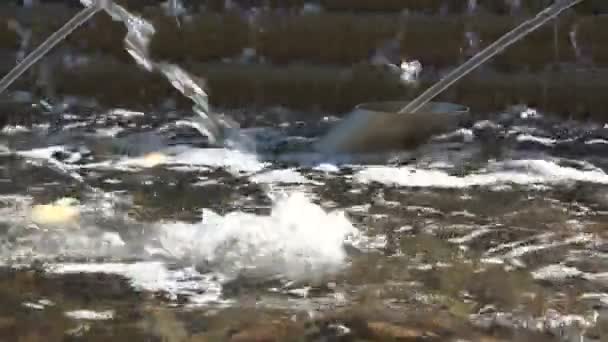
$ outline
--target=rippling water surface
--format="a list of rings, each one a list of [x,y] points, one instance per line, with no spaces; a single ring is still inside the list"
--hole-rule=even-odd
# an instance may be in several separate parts
[[[322,156],[309,152],[312,144],[336,119],[332,116],[270,109],[242,131],[256,145],[245,148],[212,148],[196,132],[170,126],[172,113],[139,113],[123,110],[64,113],[54,126],[4,127],[0,189],[0,255],[4,266],[0,274],[0,297],[6,305],[0,309],[0,328],[11,326],[11,336],[67,336],[89,340],[112,338],[156,341],[277,340],[367,340],[542,341],[592,341],[606,338],[605,313],[608,302],[607,188],[608,129],[598,125],[559,121],[530,110],[499,113],[438,137],[416,150],[384,156]]]

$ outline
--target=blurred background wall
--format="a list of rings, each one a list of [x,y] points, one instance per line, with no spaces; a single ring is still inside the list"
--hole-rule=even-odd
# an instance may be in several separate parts
[[[118,0],[122,4],[150,20],[158,30],[151,48],[157,58],[174,62],[204,79],[213,105],[226,108],[282,105],[296,109],[344,112],[361,102],[412,98],[452,68],[552,2],[545,0],[264,0],[185,0],[176,2],[183,10],[153,0]],[[587,0],[508,49],[482,68],[463,79],[442,95],[440,99],[464,104],[479,112],[501,110],[510,105],[525,104],[567,116],[602,120],[608,107],[608,0]],[[155,108],[173,98],[177,107],[189,105],[163,78],[138,68],[123,48],[124,27],[103,14],[98,14],[91,22],[80,28],[9,90],[29,90],[50,99],[70,95],[92,97],[105,106],[126,106],[132,108]],[[30,51],[80,9],[79,1],[5,0],[0,5],[0,75],[8,72],[25,53]],[[400,78],[400,62],[418,60],[422,66],[418,82],[403,82]]]

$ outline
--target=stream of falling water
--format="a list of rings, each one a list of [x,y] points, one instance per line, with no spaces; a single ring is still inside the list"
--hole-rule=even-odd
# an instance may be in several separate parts
[[[115,3],[111,0],[102,0],[101,5],[106,13],[111,16],[113,20],[123,22],[128,32],[124,39],[125,48],[138,65],[150,72],[157,71],[164,75],[171,85],[194,103],[192,110],[196,115],[185,121],[181,121],[177,123],[192,126],[208,138],[212,144],[220,144],[226,142],[228,137],[235,138],[234,133],[238,127],[237,123],[222,116],[214,114],[210,111],[207,93],[203,89],[201,80],[191,75],[176,64],[155,61],[149,54],[149,45],[155,33],[153,24],[138,16],[131,13],[125,8]],[[80,0],[84,6],[95,6],[95,0]]]

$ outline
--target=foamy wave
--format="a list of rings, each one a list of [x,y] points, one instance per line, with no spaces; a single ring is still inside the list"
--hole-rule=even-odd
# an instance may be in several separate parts
[[[377,182],[391,185],[417,187],[458,188],[464,188],[474,186],[486,186],[506,184],[517,184],[521,185],[545,183],[561,183],[575,181],[608,184],[608,175],[599,169],[587,170],[581,170],[570,167],[561,166],[554,162],[543,160],[517,160],[491,164],[487,169],[480,173],[463,176],[453,176],[442,170],[420,169],[409,166],[399,167],[375,166],[366,168],[358,172],[355,176],[356,180],[363,183]]]

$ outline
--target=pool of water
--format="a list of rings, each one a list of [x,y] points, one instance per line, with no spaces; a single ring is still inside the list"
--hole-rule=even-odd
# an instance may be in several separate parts
[[[494,113],[453,132],[439,136],[415,150],[387,155],[353,156],[322,156],[309,152],[311,144],[339,117],[326,113],[309,113],[270,108],[254,116],[233,111],[234,118],[249,117],[243,132],[249,144],[217,149],[193,132],[168,125],[175,113],[142,113],[125,110],[66,110],[51,125],[5,126],[1,133],[0,214],[0,334],[9,340],[30,339],[185,341],[353,341],[376,340],[499,341],[592,341],[606,338],[608,291],[606,218],[608,214],[607,127],[559,120],[527,108]]]

